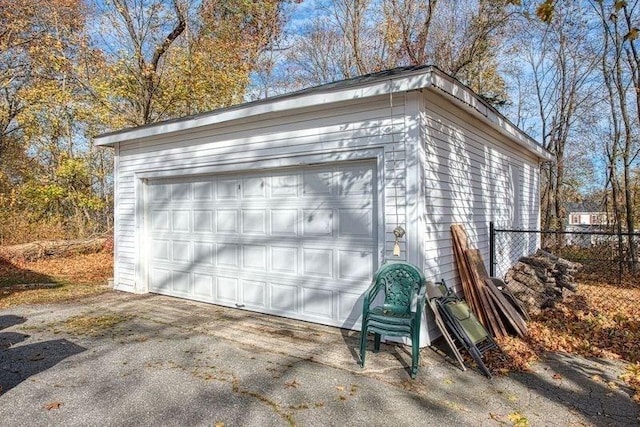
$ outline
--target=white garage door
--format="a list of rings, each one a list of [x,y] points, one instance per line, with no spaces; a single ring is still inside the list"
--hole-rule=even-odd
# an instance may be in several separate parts
[[[360,162],[294,169],[280,169],[266,172],[220,175],[185,179],[153,180],[148,182],[146,198],[146,232],[150,257],[148,267],[149,288],[151,292],[210,302],[336,326],[353,327],[361,311],[361,298],[377,266],[377,211],[374,164]]]

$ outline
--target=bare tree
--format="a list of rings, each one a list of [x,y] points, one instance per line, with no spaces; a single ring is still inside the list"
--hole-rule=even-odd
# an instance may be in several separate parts
[[[635,205],[632,181],[632,168],[637,158],[640,149],[636,135],[640,124],[640,79],[639,68],[640,60],[637,50],[636,41],[638,29],[632,25],[639,12],[637,1],[630,6],[625,2],[592,2],[593,6],[598,15],[603,47],[601,59],[601,71],[609,107],[609,125],[610,129],[609,142],[605,148],[608,162],[608,182],[612,191],[612,206],[618,231],[623,232],[622,222],[627,232],[635,232]],[[637,269],[638,259],[637,248],[634,239],[629,239],[628,247],[632,270]],[[623,246],[621,237],[618,245]]]
[[[305,28],[291,39],[291,48],[284,65],[292,70],[291,74],[300,74],[309,80],[303,82],[296,80],[295,84],[317,84],[400,66],[431,64],[438,66],[444,71],[458,78],[486,97],[491,102],[499,103],[506,99],[504,84],[497,70],[497,41],[512,12],[511,1],[503,0],[480,0],[472,2],[457,0],[442,2],[435,0],[330,0],[325,7],[321,7]]]
[[[112,22],[121,28],[120,35],[127,37],[125,44],[130,50],[133,61],[128,64],[130,75],[133,79],[133,88],[134,95],[129,100],[133,107],[135,114],[134,122],[139,125],[149,123],[158,119],[154,115],[153,100],[157,90],[161,76],[159,67],[163,58],[167,53],[169,48],[184,31],[186,26],[185,12],[177,0],[172,0],[171,9],[165,7],[164,2],[160,0],[151,3],[138,0],[111,0],[114,7],[115,13],[112,17]],[[157,37],[158,32],[168,27],[163,36]]]
[[[519,48],[517,54],[523,53],[529,70],[535,103],[537,131],[543,145],[554,155],[554,162],[543,165],[542,208],[541,226],[545,229],[563,229],[566,215],[564,208],[566,201],[566,146],[576,139],[577,128],[588,112],[599,99],[595,96],[598,84],[593,77],[599,56],[595,54],[589,39],[590,35],[587,21],[578,17],[577,11],[579,7],[576,2],[567,2],[557,6],[552,20],[548,23],[542,23],[533,13],[524,13],[517,30],[515,41]]]

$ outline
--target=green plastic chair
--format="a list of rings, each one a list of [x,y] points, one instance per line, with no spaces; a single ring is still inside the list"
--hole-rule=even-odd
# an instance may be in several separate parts
[[[374,333],[374,352],[379,352],[381,336],[400,337],[407,337],[411,339],[412,347],[412,360],[411,377],[415,378],[418,370],[419,356],[419,342],[422,312],[425,302],[426,282],[422,273],[414,266],[405,262],[387,262],[381,266],[374,275],[371,285],[364,295],[361,335],[360,340],[360,366],[364,367],[368,332]],[[385,296],[383,305],[371,308],[371,305],[381,290]],[[415,311],[411,311],[413,300],[416,300]]]

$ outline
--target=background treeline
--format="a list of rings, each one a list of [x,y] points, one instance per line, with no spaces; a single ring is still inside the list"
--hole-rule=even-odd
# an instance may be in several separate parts
[[[588,199],[605,205],[613,228],[634,230],[640,184],[637,162],[640,115],[640,46],[637,38],[640,18],[639,1],[397,0],[321,0],[317,1],[235,0],[0,0],[0,245],[39,239],[82,237],[107,231],[112,227],[112,152],[92,147],[92,137],[101,132],[183,116],[401,65],[434,64],[471,87],[551,150],[557,162],[543,166],[543,228],[562,228],[566,217],[566,202]]]

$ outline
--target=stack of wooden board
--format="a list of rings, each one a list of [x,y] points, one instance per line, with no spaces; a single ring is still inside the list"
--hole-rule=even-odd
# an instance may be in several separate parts
[[[468,238],[463,226],[455,224],[451,226],[454,254],[465,298],[468,305],[488,331],[496,337],[503,337],[508,335],[512,332],[522,337],[528,333],[527,327],[522,309],[518,304],[505,296],[495,283],[495,279],[489,277],[479,251],[468,246]]]

